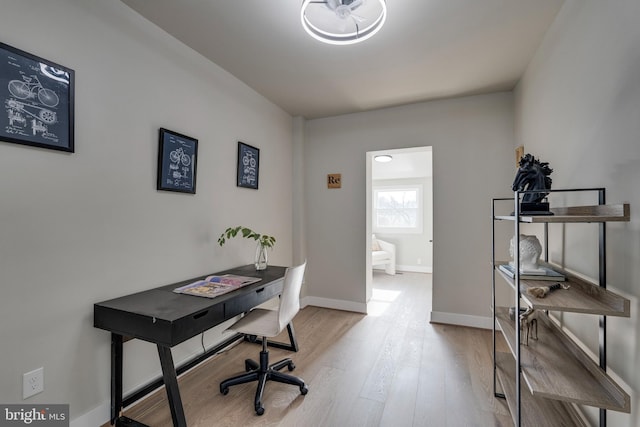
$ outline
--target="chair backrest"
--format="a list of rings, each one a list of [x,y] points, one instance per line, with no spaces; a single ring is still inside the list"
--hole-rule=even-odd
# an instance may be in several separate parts
[[[282,293],[280,297],[278,316],[279,328],[280,332],[290,323],[300,309],[300,292],[306,265],[306,261],[299,266],[287,268],[285,275]]]

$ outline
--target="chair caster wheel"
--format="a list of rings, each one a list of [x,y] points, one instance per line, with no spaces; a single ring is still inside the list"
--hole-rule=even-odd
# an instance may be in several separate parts
[[[308,388],[305,386],[304,386],[300,388],[301,395],[306,395],[308,392]]]
[[[260,416],[264,414],[265,410],[264,411],[264,407],[256,407],[255,412],[256,410],[256,414]]]
[[[246,359],[245,362],[245,371],[248,372],[255,370],[259,369],[259,365],[254,361],[250,359]]]
[[[292,362],[288,364],[288,371],[293,371],[295,368],[296,367],[294,363]]]
[[[220,389],[221,394],[226,395],[228,394],[229,390],[229,388],[227,387],[223,388],[222,386]]]

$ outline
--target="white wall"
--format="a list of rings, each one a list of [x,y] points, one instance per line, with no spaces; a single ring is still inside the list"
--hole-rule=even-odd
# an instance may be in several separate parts
[[[137,15],[118,0],[3,0],[0,13],[0,41],[72,68],[76,71],[76,153],[70,154],[0,142],[0,282],[3,290],[0,299],[0,403],[22,403],[22,373],[44,366],[45,390],[27,401],[34,403],[70,403],[72,419],[96,408],[91,426],[108,420],[110,333],[92,328],[92,303],[253,261],[254,244],[236,239],[223,248],[217,247],[216,238],[227,226],[242,224],[276,236],[279,241],[270,256],[271,264],[292,264],[292,118],[239,81]],[[158,133],[161,126],[199,139],[197,195],[155,191]],[[125,390],[159,375],[156,347],[136,341],[125,344]],[[239,140],[261,148],[260,187],[257,191],[235,187],[237,144]],[[201,351],[198,338],[175,348],[174,358],[179,361]],[[219,329],[206,333],[207,346],[219,337]]]
[[[518,144],[524,144],[525,150],[551,163],[554,188],[603,187],[607,188],[607,201],[611,203],[629,202],[631,206],[631,223],[608,224],[608,287],[631,299],[631,318],[608,318],[608,371],[622,378],[624,386],[631,394],[632,415],[608,411],[609,425],[627,427],[640,426],[640,350],[640,329],[638,325],[638,300],[640,296],[640,191],[640,54],[640,3],[636,0],[620,0],[604,2],[597,0],[567,0],[517,88],[516,116]],[[553,259],[593,278],[597,278],[597,227],[593,225],[575,225],[550,229]],[[564,324],[597,354],[597,317],[583,315],[563,315]],[[584,201],[574,198],[566,198],[568,203]],[[593,421],[597,415],[596,411],[588,411]]]
[[[490,198],[508,193],[513,177],[513,101],[511,92],[430,102],[308,121],[306,125],[305,156],[305,173],[308,267],[306,282],[310,295],[334,301],[348,301],[364,306],[366,299],[365,283],[367,246],[366,225],[366,152],[378,150],[422,146],[433,146],[433,223],[434,233],[433,320],[465,324],[486,325],[490,314],[490,270],[491,243]],[[327,189],[326,178],[328,173],[342,173],[342,189]]]

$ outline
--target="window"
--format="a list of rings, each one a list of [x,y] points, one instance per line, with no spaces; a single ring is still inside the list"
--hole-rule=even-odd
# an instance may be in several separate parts
[[[422,233],[423,213],[422,186],[418,185],[410,186],[380,187],[374,187],[374,214],[373,223],[374,231],[378,232],[395,233]]]

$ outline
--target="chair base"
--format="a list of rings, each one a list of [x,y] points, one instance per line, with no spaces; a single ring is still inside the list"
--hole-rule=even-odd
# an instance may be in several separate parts
[[[254,403],[255,411],[257,415],[263,415],[264,409],[262,403],[262,399],[265,387],[267,381],[274,381],[298,386],[302,395],[307,395],[308,389],[304,381],[298,377],[280,372],[285,366],[291,371],[296,368],[293,362],[289,357],[269,366],[268,351],[265,349],[266,345],[266,337],[264,340],[263,349],[260,353],[260,364],[250,359],[245,360],[245,368],[247,373],[241,374],[225,380],[220,383],[220,392],[225,396],[229,391],[229,387],[254,381],[258,382]]]

